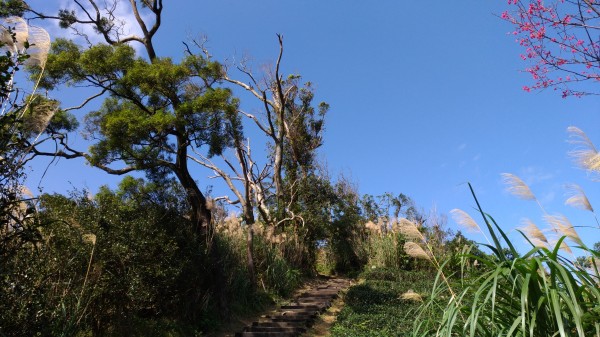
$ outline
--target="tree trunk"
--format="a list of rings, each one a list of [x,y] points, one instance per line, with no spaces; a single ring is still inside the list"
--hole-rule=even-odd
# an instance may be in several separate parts
[[[239,138],[236,142],[236,154],[240,163],[244,177],[244,197],[240,199],[243,211],[243,217],[247,227],[247,264],[250,281],[253,290],[256,289],[256,276],[254,264],[253,253],[254,234],[253,227],[255,220],[252,201],[251,174],[249,171],[248,165],[245,154],[242,150],[241,141],[240,143]]]
[[[208,230],[211,224],[211,213],[207,206],[207,201],[189,172],[187,161],[187,148],[184,144],[185,144],[183,137],[178,137],[178,150],[174,172],[185,191],[191,210],[191,221],[201,235],[204,237],[208,235]]]
[[[254,246],[253,248],[254,242],[254,233],[253,224],[247,224],[247,263],[250,281],[252,286],[252,289],[256,289],[257,284],[256,275],[253,256]]]
[[[200,239],[205,241],[209,263],[209,275],[206,276],[212,288],[212,291],[215,296],[219,316],[224,319],[230,319],[230,310],[227,301],[227,281],[226,274],[222,261],[222,257],[219,245],[209,242],[210,238],[211,215],[211,211],[207,208],[206,199],[200,190],[190,174],[187,163],[187,148],[184,136],[177,136],[178,148],[175,167],[175,173],[186,192],[187,198],[191,208],[191,220],[200,235]]]

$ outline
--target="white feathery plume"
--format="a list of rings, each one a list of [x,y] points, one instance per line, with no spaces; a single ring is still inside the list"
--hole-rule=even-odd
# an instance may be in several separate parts
[[[571,140],[568,142],[579,146],[574,150],[569,152],[569,155],[574,158],[576,163],[583,169],[591,171],[600,171],[600,154],[593,143],[582,130],[571,125],[567,130],[570,135]]]
[[[503,182],[507,187],[507,191],[517,197],[521,199],[528,200],[536,200],[536,198],[528,186],[517,176],[513,174],[507,173],[502,173],[501,175],[503,178]]]
[[[468,231],[481,233],[487,242],[491,245],[490,241],[481,228],[477,223],[469,214],[464,211],[460,209],[452,209],[450,212],[453,219],[456,223],[462,226],[468,230]]]
[[[12,45],[14,41],[13,42],[12,36],[8,28],[1,24],[0,25],[0,42],[1,44],[10,46]]]
[[[84,234],[82,237],[83,241],[90,244],[95,245],[96,243],[96,235],[91,233],[89,234]]]
[[[561,249],[568,253],[572,255],[573,253],[571,249],[567,243],[563,240],[561,243],[560,248]]]
[[[35,96],[31,101],[31,115],[27,118],[25,123],[27,129],[38,134],[44,132],[53,116],[59,109],[59,102],[55,100],[43,100],[37,104],[35,100],[39,101],[41,98],[38,97],[36,100]]]
[[[414,223],[409,220],[405,218],[401,218],[398,224],[399,232],[404,235],[407,239],[416,240],[423,240],[423,236],[422,234]]]
[[[529,239],[531,243],[534,247],[547,248],[548,248],[548,243],[543,241],[536,238],[529,238]]]
[[[591,211],[589,212],[594,212],[593,208],[583,189],[578,185],[574,184],[570,184],[565,187],[571,196],[565,201],[565,205],[568,205],[579,209],[586,210]]]
[[[399,297],[403,300],[407,300],[417,302],[421,302],[423,301],[422,297],[411,289],[404,293]]]
[[[24,43],[28,40],[29,34],[29,28],[26,22],[23,18],[15,16],[3,18],[3,21],[0,25],[2,27],[0,30],[0,36],[1,42],[5,43],[9,46],[20,50],[24,48]],[[8,29],[9,26],[15,35],[16,46]]]
[[[600,229],[600,223],[592,206],[583,189],[579,185],[573,184],[565,186],[568,192],[571,196],[565,201],[565,205],[567,205],[584,210],[587,210],[593,213],[597,225]]]
[[[547,238],[535,223],[534,223],[529,219],[525,218],[523,219],[522,220],[522,224],[526,226],[521,228],[520,229],[527,235],[528,239],[533,242],[534,240],[542,242],[547,244],[548,242]]]
[[[44,67],[47,59],[48,54],[50,50],[51,41],[48,32],[42,28],[34,26],[29,26],[29,39],[30,47],[27,51],[29,57],[25,63],[26,65]]]
[[[574,226],[570,222],[565,216],[561,215],[554,216],[546,215],[544,218],[554,229],[556,231],[570,239],[581,246],[584,246],[583,242],[580,237],[575,230]]]
[[[482,232],[481,229],[474,219],[467,213],[464,211],[460,209],[451,209],[450,213],[455,222],[467,229],[468,231],[477,232]]]
[[[423,259],[427,260],[431,260],[431,258],[423,249],[423,248],[416,243],[412,242],[408,241],[410,242],[406,242],[404,246],[404,250],[406,253],[408,255],[415,258]]]

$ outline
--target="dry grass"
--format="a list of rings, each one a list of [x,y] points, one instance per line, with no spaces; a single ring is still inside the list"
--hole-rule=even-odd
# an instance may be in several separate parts
[[[507,186],[507,191],[517,197],[521,199],[528,200],[536,200],[535,196],[525,182],[517,176],[513,174],[507,173],[502,173],[501,175],[503,179],[503,183]]]
[[[571,126],[566,129],[571,139],[570,143],[574,144],[578,147],[570,152],[569,155],[574,158],[575,162],[583,169],[596,172],[600,170],[600,156],[594,144],[581,129]]]
[[[418,259],[422,259],[431,261],[431,257],[421,246],[416,243],[412,242],[406,242],[404,246],[404,250],[406,254],[410,256]]]
[[[564,215],[560,215],[552,216],[548,215],[544,217],[545,219],[559,235],[563,235],[579,245],[582,246],[584,245],[582,240],[569,220]]]
[[[589,212],[594,212],[593,208],[583,189],[579,185],[573,184],[568,184],[566,188],[570,196],[565,202],[565,204],[579,209],[586,210],[591,211]]]
[[[404,293],[400,296],[401,299],[406,300],[417,302],[421,302],[423,301],[422,297],[411,289]]]

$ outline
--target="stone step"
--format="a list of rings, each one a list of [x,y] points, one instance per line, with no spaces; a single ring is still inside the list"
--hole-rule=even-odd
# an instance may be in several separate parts
[[[332,279],[296,297],[290,304],[281,306],[273,313],[266,315],[258,322],[254,322],[249,326],[245,327],[244,331],[236,333],[234,337],[295,337],[304,333],[314,322],[317,315],[331,306],[333,299],[337,298],[339,292],[349,286],[351,282],[344,280]]]
[[[239,333],[235,333],[235,337],[296,337],[300,335],[300,333],[294,332],[293,333],[287,332],[237,332]]]
[[[249,326],[251,327],[246,327],[244,332],[277,332],[298,333],[302,333],[306,332],[306,328],[304,327],[278,327],[256,326]]]
[[[295,328],[300,327],[306,327],[305,322],[275,322],[268,320],[270,321],[257,322],[253,322],[251,326],[256,327],[291,327]]]

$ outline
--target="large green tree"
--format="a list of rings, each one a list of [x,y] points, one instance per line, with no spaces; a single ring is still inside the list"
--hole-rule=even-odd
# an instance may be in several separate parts
[[[63,110],[83,109],[91,100],[101,97],[105,100],[99,109],[89,112],[85,119],[86,137],[94,143],[87,152],[73,148],[59,129],[47,129],[59,146],[57,151],[46,151],[32,143],[34,154],[71,158],[84,157],[88,163],[109,173],[119,175],[141,170],[156,181],[173,174],[185,190],[190,207],[190,218],[203,233],[210,223],[210,211],[207,207],[206,199],[189,170],[188,159],[195,153],[204,153],[208,157],[220,153],[232,143],[230,135],[241,130],[241,124],[237,114],[237,101],[229,90],[218,85],[223,73],[221,66],[200,53],[186,55],[179,64],[168,57],[158,56],[152,39],[160,27],[163,4],[162,0],[128,1],[141,35],[123,36],[119,20],[115,19],[114,7],[108,6],[103,10],[95,0],[75,1],[80,11],[61,10],[55,15],[30,11],[40,18],[60,20],[61,26],[83,34],[82,25],[91,25],[104,42],[83,48],[71,40],[57,39],[53,44],[40,85],[47,89],[54,89],[65,84],[95,88],[97,92],[83,101],[81,105]],[[139,43],[144,47],[145,55],[137,55],[130,43]]]

